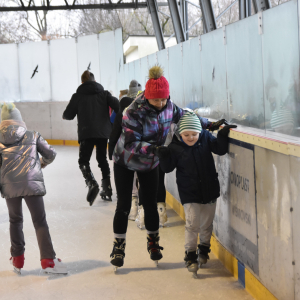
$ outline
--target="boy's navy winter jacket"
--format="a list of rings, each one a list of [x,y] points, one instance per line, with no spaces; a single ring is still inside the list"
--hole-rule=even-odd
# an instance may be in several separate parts
[[[198,140],[193,146],[188,146],[174,135],[172,142],[169,146],[170,154],[166,157],[160,158],[160,165],[162,170],[166,173],[172,172],[177,167],[176,174],[178,188],[181,201],[182,204],[191,203],[198,203],[205,204],[210,202],[220,196],[220,187],[218,179],[218,174],[216,171],[212,152],[218,155],[223,155],[227,153],[228,147],[228,137],[220,134],[216,138],[209,132],[203,129]]]

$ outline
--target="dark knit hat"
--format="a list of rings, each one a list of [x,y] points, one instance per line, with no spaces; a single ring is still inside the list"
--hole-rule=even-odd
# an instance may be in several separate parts
[[[148,99],[153,99],[162,98],[166,99],[168,98],[170,94],[169,89],[169,84],[167,80],[163,75],[163,70],[160,66],[156,65],[149,70],[149,79],[146,84],[145,89],[145,97]]]

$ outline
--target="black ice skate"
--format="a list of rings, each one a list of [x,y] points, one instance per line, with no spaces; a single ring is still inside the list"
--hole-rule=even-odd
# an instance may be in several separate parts
[[[92,206],[99,192],[99,186],[92,173],[89,166],[85,165],[81,165],[80,168],[85,179],[86,185],[88,186],[89,190],[86,198],[90,205],[91,206]]]
[[[209,259],[209,257],[208,253],[212,252],[211,251],[209,247],[204,245],[200,245],[199,243],[198,248],[198,259],[200,266],[200,267],[204,264],[206,264],[208,259]]]
[[[184,258],[185,264],[188,270],[188,271],[193,273],[193,278],[197,279],[198,263],[198,256],[195,250],[191,252],[185,252],[185,256]]]
[[[102,191],[100,193],[101,198],[106,201],[112,201],[111,197],[112,195],[112,190],[111,186],[110,177],[106,177],[108,178],[102,179],[102,183],[101,188],[102,186]]]
[[[159,246],[159,242],[160,238],[158,233],[154,234],[148,234],[147,239],[147,249],[150,255],[150,257],[156,264],[157,267],[158,265],[158,260],[160,260],[163,256],[160,250],[163,250],[163,247]]]
[[[114,267],[114,271],[116,271],[118,267],[122,267],[124,263],[125,252],[125,248],[126,244],[125,239],[121,238],[115,238],[114,242],[113,243],[113,249],[111,255],[110,254],[111,260],[111,264],[116,267]]]

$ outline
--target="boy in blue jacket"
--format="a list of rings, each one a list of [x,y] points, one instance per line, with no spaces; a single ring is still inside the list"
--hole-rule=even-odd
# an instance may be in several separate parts
[[[166,173],[172,172],[176,167],[176,174],[177,182],[180,198],[184,208],[186,220],[185,233],[185,264],[189,271],[194,273],[194,277],[197,277],[198,265],[198,260],[201,265],[206,263],[209,258],[208,254],[210,251],[210,243],[213,227],[213,222],[216,206],[216,201],[220,194],[220,187],[212,153],[219,155],[223,155],[227,153],[228,147],[228,136],[230,128],[238,127],[234,125],[227,125],[218,132],[217,138],[213,136],[210,132],[202,129],[200,121],[197,115],[193,112],[188,112],[181,117],[171,144],[167,147],[158,147],[157,152],[160,159],[160,165],[162,170]],[[198,233],[200,238],[200,243],[197,247]]]

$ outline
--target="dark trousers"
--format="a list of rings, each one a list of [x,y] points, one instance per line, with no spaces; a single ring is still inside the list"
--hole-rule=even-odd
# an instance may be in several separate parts
[[[166,199],[166,190],[164,181],[165,177],[165,173],[161,170],[160,165],[158,166],[159,172],[159,182],[158,189],[157,202],[161,202],[165,203]]]
[[[98,167],[101,169],[102,175],[102,179],[106,178],[110,176],[110,170],[109,165],[107,159],[107,139],[101,138],[90,138],[92,139],[87,139],[83,140],[80,142],[79,153],[79,159],[78,161],[79,165],[85,165],[89,167],[90,163],[89,164],[90,160],[94,147],[95,145],[96,147],[96,158],[98,163]]]
[[[166,190],[164,181],[165,177],[165,174],[160,167],[160,165],[156,168],[158,168],[159,178],[158,186],[157,199],[157,203],[165,203],[166,199]],[[139,196],[139,205],[143,205],[142,203],[142,199],[140,195]]]
[[[113,226],[114,228],[114,233],[119,234],[124,234],[127,232],[128,222],[128,216],[130,212],[132,200],[132,191],[134,172],[124,167],[114,163],[114,175],[117,193],[118,197]],[[157,200],[158,178],[158,166],[155,169],[149,172],[137,172],[140,187],[139,191],[139,195],[142,200],[145,216],[145,226],[148,231],[157,231],[159,228],[159,218],[157,208]]]
[[[40,258],[43,259],[47,258],[50,259],[54,259],[56,256],[53,247],[46,219],[46,215],[44,205],[43,196],[26,196],[24,198],[30,212],[33,224],[35,229],[39,247],[40,251]],[[17,197],[15,198],[6,199],[6,201],[9,213],[10,228],[11,248],[11,256],[16,257],[22,255],[25,251],[25,243],[23,231],[22,197]]]

